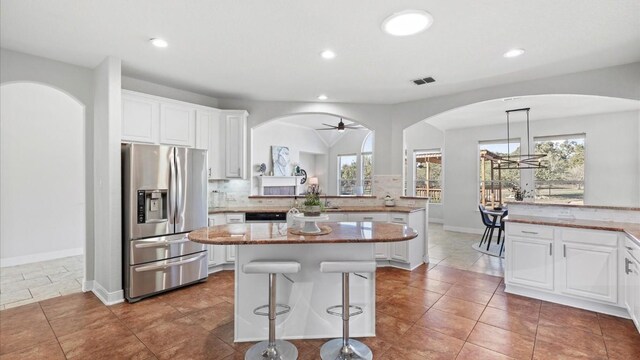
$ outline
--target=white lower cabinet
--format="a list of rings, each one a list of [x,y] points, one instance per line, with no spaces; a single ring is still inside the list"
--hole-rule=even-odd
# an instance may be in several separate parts
[[[348,221],[373,222],[389,222],[405,224],[410,226],[418,231],[418,237],[412,240],[400,242],[376,243],[375,248],[375,256],[379,264],[385,263],[395,266],[399,265],[403,268],[412,269],[424,262],[425,252],[425,236],[426,228],[425,224],[426,218],[425,212],[421,211],[409,213],[408,214],[391,212],[375,213],[347,213]]]
[[[507,261],[506,282],[511,283],[548,290],[554,290],[554,276],[553,243],[551,240],[521,237],[515,236],[509,236],[506,246],[506,252],[505,256]]]
[[[560,291],[567,294],[616,304],[618,299],[617,272],[618,272],[617,265],[618,253],[616,247],[601,246],[563,242],[559,273],[562,278],[560,284]]]
[[[628,311],[640,331],[640,268],[638,258],[633,256],[634,251],[640,254],[640,246],[616,232],[609,231],[525,224],[506,222],[505,258],[506,262],[505,273],[506,290],[509,292],[595,311],[623,316]]]
[[[228,262],[235,262],[236,258],[236,245],[227,245],[226,248],[225,256],[225,260]]]
[[[640,260],[637,258],[640,257],[640,247],[634,243],[629,239],[625,239],[624,254],[623,274],[622,272],[623,279],[622,283],[624,287],[624,305],[628,311],[631,318],[640,332]]]

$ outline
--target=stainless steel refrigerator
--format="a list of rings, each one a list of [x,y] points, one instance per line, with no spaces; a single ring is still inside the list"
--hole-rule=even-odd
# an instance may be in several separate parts
[[[169,146],[134,144],[122,144],[123,231],[124,288],[126,300],[133,302],[154,294],[206,279],[208,259],[206,246],[188,240],[187,235],[190,231],[207,226],[207,151]]]

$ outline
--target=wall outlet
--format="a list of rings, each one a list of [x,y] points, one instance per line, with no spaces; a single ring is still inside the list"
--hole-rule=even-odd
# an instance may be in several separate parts
[[[274,200],[270,199],[266,201],[267,206],[268,205],[272,205],[274,204]]]
[[[361,205],[364,205],[365,203],[365,199],[358,199],[358,203]]]
[[[416,201],[414,200],[410,200],[407,202],[408,206],[414,206],[416,205]]]

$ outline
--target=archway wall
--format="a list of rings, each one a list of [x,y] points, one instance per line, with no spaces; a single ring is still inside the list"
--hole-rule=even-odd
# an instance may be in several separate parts
[[[391,166],[392,160],[390,152],[392,125],[390,121],[391,105],[354,104],[344,103],[313,103],[291,102],[277,102],[242,100],[219,99],[220,108],[227,109],[245,109],[250,113],[248,127],[252,128],[269,121],[288,116],[300,114],[318,113],[339,116],[359,123],[375,132],[374,151],[374,166],[376,175],[391,174]],[[250,154],[250,143],[247,150]]]
[[[62,91],[75,98],[85,106],[85,126],[84,130],[85,136],[85,182],[86,220],[85,224],[86,240],[85,252],[86,260],[85,268],[87,281],[94,278],[93,204],[93,115],[94,91],[93,70],[52,60],[0,48],[0,83],[23,82],[34,82],[49,85]]]
[[[30,82],[6,82],[0,86],[2,137],[1,167],[2,181],[1,242],[0,251],[3,267],[82,254],[86,243],[85,222],[85,186],[84,139],[85,107],[77,99],[58,89],[45,84]]]
[[[392,130],[392,139],[389,150],[392,155],[391,171],[395,174],[400,174],[402,170],[403,130],[416,123],[438,114],[460,107],[484,101],[508,97],[531,95],[554,94],[571,94],[604,96],[640,100],[640,62],[595,70],[514,83],[480,89],[449,95],[393,105],[391,111],[389,122],[393,123]]]

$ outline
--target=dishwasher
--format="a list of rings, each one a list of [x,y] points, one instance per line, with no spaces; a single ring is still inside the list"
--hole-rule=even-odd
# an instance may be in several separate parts
[[[245,223],[254,223],[277,222],[281,223],[283,222],[287,222],[287,212],[249,212],[245,214]]]

